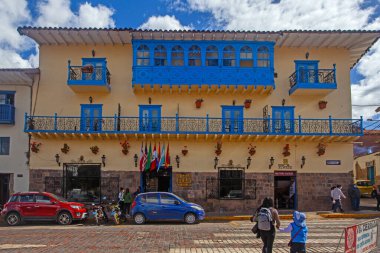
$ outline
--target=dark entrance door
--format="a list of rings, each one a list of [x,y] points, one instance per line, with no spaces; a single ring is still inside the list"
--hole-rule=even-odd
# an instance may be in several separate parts
[[[275,207],[279,209],[297,209],[297,195],[296,172],[290,171],[276,171],[274,174],[274,197]]]
[[[165,168],[161,168],[158,172],[156,171],[142,172],[141,175],[142,176],[141,185],[143,192],[153,192],[157,191],[166,192],[172,192],[172,167],[170,167],[166,169]]]
[[[10,174],[0,174],[0,205],[4,205],[8,200],[10,196],[9,195],[10,191],[9,187],[10,181]]]

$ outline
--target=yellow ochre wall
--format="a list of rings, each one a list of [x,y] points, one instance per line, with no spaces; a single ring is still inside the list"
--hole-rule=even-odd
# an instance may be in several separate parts
[[[108,46],[40,46],[40,65],[41,77],[39,88],[36,84],[34,94],[38,94],[34,115],[53,116],[55,112],[60,116],[80,116],[80,104],[88,104],[88,97],[92,96],[94,104],[103,104],[103,116],[112,116],[117,112],[118,102],[121,106],[121,116],[139,116],[139,104],[148,104],[148,98],[152,97],[152,105],[162,105],[161,117],[175,116],[179,107],[179,116],[221,117],[221,105],[232,105],[232,101],[236,100],[236,105],[242,106],[245,99],[254,99],[250,109],[244,109],[244,117],[261,118],[264,106],[268,104],[271,115],[271,106],[279,106],[284,98],[287,106],[295,106],[295,117],[302,116],[302,118],[325,119],[330,115],[334,118],[351,118],[351,110],[349,53],[346,49],[326,48],[319,49],[307,48],[275,48],[275,72],[279,75],[275,79],[276,89],[269,95],[230,93],[212,94],[200,93],[166,94],[146,92],[134,93],[132,87],[132,45]],[[222,140],[223,145],[219,165],[226,164],[232,159],[235,164],[246,165],[249,144],[256,146],[257,153],[252,157],[252,164],[247,172],[273,172],[284,159],[282,153],[284,145],[289,143],[291,155],[286,158],[291,166],[299,172],[319,172],[334,173],[352,171],[352,143],[327,143],[326,154],[320,157],[316,154],[319,141],[309,142],[302,141],[260,142],[229,140],[228,136]],[[37,140],[43,144],[38,154],[32,153],[31,162],[31,169],[59,169],[54,157],[57,152],[61,155],[61,162],[78,161],[79,156],[83,155],[86,161],[99,162],[104,153],[107,157],[105,170],[139,170],[134,167],[133,157],[135,153],[139,155],[142,141],[161,143],[168,143],[167,137],[143,140],[130,136],[120,136],[119,140],[112,139],[76,140],[56,138]],[[295,70],[294,60],[305,60],[306,51],[310,55],[309,60],[320,60],[319,68],[332,68],[336,62],[338,89],[325,96],[319,95],[289,96],[289,77]],[[207,141],[201,136],[197,141],[191,135],[189,139],[170,139],[170,151],[174,171],[183,172],[214,172],[215,145],[217,141],[211,135]],[[90,58],[93,48],[97,57],[106,57],[108,68],[111,74],[111,93],[74,93],[67,84],[67,61],[71,59],[71,65],[81,65],[81,58]],[[122,154],[119,142],[126,139],[131,143],[130,153],[126,156]],[[341,166],[325,166],[325,160],[341,160]],[[318,108],[318,100],[328,100],[327,108],[323,111]],[[88,147],[98,144],[100,151],[98,155],[93,155]],[[64,142],[70,146],[70,152],[66,155],[60,152]],[[204,99],[201,109],[196,109],[194,103],[197,98]],[[267,169],[271,155],[275,158],[275,163],[271,170]],[[177,170],[174,157],[178,154],[181,159],[179,168]],[[300,165],[302,154],[306,157],[306,165],[301,170]],[[189,152],[185,158],[180,152],[186,144]]]

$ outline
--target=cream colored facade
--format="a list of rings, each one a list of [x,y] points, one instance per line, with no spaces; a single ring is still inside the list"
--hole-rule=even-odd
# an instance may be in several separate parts
[[[121,116],[139,117],[139,105],[148,105],[150,99],[152,105],[162,105],[161,117],[207,117],[222,117],[221,105],[230,105],[243,106],[245,99],[252,99],[251,107],[243,112],[245,118],[263,118],[263,107],[268,106],[271,115],[271,106],[281,106],[284,100],[286,106],[295,106],[294,116],[313,119],[351,119],[350,70],[354,57],[348,46],[328,47],[322,43],[318,46],[314,46],[313,42],[306,42],[300,47],[277,43],[274,48],[274,71],[277,75],[275,82],[276,88],[268,92],[261,87],[257,90],[237,88],[229,89],[215,87],[198,91],[190,91],[186,85],[180,92],[176,87],[171,91],[165,86],[161,89],[156,85],[151,88],[132,87],[132,78],[133,52],[131,42],[108,44],[103,43],[80,44],[46,43],[36,37],[32,30],[24,32],[40,43],[40,64],[41,78],[39,84],[34,86],[34,100],[33,116],[81,116],[81,104],[90,104],[88,97],[92,97],[92,104],[102,104],[102,116],[113,117],[117,112],[119,103],[121,107]],[[172,176],[173,192],[190,199],[205,199],[207,190],[205,181],[201,181],[195,173],[211,177],[218,174],[217,167],[240,167],[244,168],[246,178],[256,179],[256,198],[249,205],[256,205],[265,196],[273,196],[273,190],[276,186],[274,178],[275,172],[285,170],[280,166],[286,164],[285,171],[296,172],[298,188],[298,208],[306,210],[311,208],[322,209],[328,204],[330,184],[348,183],[352,170],[353,159],[352,155],[354,135],[339,136],[319,135],[245,135],[219,134],[145,134],[141,133],[127,134],[96,134],[46,133],[42,132],[32,132],[31,142],[41,143],[39,153],[31,153],[30,168],[38,177],[49,176],[49,171],[62,172],[64,163],[81,163],[81,155],[86,163],[102,163],[102,155],[106,155],[105,166],[101,167],[102,173],[130,173],[125,177],[121,176],[119,185],[133,189],[140,185],[139,168],[135,166],[134,155],[137,154],[140,160],[141,144],[170,144],[170,151],[173,173],[190,173],[194,187],[182,189],[176,182],[176,176]],[[319,69],[332,69],[336,63],[336,78],[337,88],[331,92],[320,94],[317,88],[313,94],[297,95],[289,95],[289,77],[295,70],[295,60],[304,60],[308,52],[308,60],[319,60]],[[91,58],[93,50],[96,58],[107,58],[107,67],[111,74],[111,92],[103,93],[89,88],[88,91],[76,92],[67,85],[68,61],[73,65],[81,65],[82,58]],[[219,200],[218,204],[212,203],[209,210],[216,211],[223,209],[230,211],[226,205],[239,206],[238,200]],[[222,152],[215,167],[215,147],[218,141],[222,142]],[[251,165],[247,168],[248,149],[250,144],[256,147],[256,152],[251,158]],[[130,143],[129,153],[125,156],[121,151],[121,143],[126,140]],[[325,155],[317,155],[319,143],[326,145]],[[43,179],[33,183],[33,190],[43,188]],[[327,108],[322,110],[317,107],[320,100],[328,101]],[[350,38],[352,44],[359,43],[362,39],[354,34]],[[201,108],[195,108],[195,100],[200,98],[204,99]],[[91,152],[90,146],[98,145],[100,152],[96,155]],[[286,157],[282,154],[287,143],[290,147],[290,155]],[[69,145],[70,150],[66,155],[60,151],[64,144]],[[339,161],[337,165],[327,165],[328,160]],[[329,40],[339,38],[340,34],[334,33]],[[49,33],[42,28],[41,33],[50,38]],[[182,151],[186,145],[188,152],[184,157]],[[306,36],[299,32],[298,36],[306,40]],[[55,159],[57,153],[60,157],[59,165]],[[270,167],[270,157],[274,158],[274,164]],[[247,204],[242,204],[246,210],[252,208]],[[175,158],[178,154],[179,160],[178,169]],[[315,198],[308,195],[316,193]],[[303,166],[301,157],[305,158]]]
[[[353,167],[354,169],[354,176],[356,180],[360,180],[363,179],[365,180],[370,179],[371,175],[372,171],[371,173],[369,170],[373,170],[374,174],[375,183],[378,184],[380,183],[380,170],[379,166],[380,162],[380,152],[376,152],[371,154],[361,156],[354,159]]]

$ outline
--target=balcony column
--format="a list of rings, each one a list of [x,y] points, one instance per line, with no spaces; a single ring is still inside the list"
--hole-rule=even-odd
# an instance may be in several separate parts
[[[337,83],[336,80],[336,65],[334,62],[333,66],[334,72],[334,83],[336,84]]]
[[[206,117],[206,133],[209,133],[209,114],[207,114]]]
[[[54,130],[57,131],[57,113],[55,113],[54,116]]]
[[[114,131],[115,131],[119,130],[117,128],[117,114],[114,114]]]
[[[176,133],[180,132],[179,131],[179,117],[177,112],[176,114]]]
[[[69,82],[70,78],[70,74],[71,64],[71,60],[68,60],[68,79],[67,79]]]
[[[299,134],[302,134],[301,118],[300,114],[298,117]]]
[[[331,136],[333,132],[332,125],[332,118],[330,114],[329,119],[329,132]]]
[[[24,131],[28,130],[27,129],[27,121],[28,115],[25,111],[24,118]]]

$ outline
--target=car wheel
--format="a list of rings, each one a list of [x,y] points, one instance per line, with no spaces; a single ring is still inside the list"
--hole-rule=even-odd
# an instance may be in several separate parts
[[[13,213],[9,213],[6,217],[6,223],[10,226],[15,226],[20,224],[21,220],[21,218],[19,214],[15,212],[11,212]]]
[[[63,225],[70,225],[72,222],[72,218],[70,213],[68,212],[61,212],[58,216],[58,220],[57,218],[58,224]]]
[[[187,224],[195,224],[197,222],[197,218],[196,218],[195,214],[191,213],[188,213],[186,214],[184,219]]]
[[[134,222],[139,225],[140,225],[144,224],[146,220],[144,215],[142,213],[138,213],[134,215]]]

